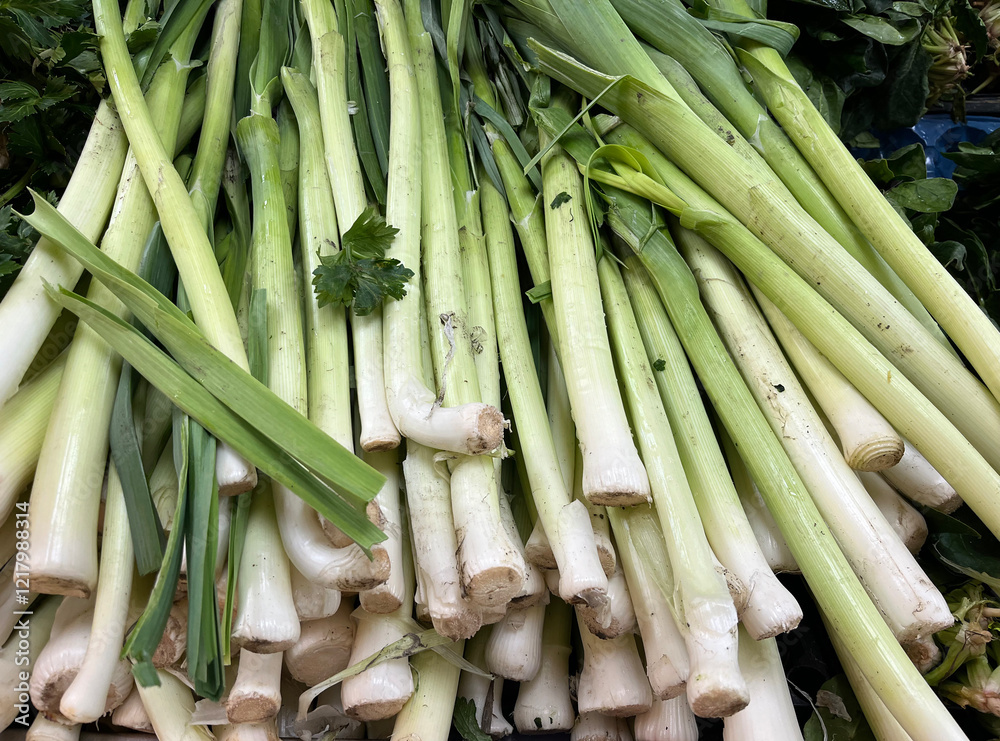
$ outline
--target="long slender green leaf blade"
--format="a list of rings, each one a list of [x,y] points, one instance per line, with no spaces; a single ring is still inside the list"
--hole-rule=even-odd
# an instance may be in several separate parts
[[[388,74],[385,60],[382,54],[379,33],[371,0],[349,0],[354,7],[355,31],[361,62],[361,75],[371,131],[376,153],[383,173],[388,173],[389,124],[389,112],[390,96]]]
[[[186,469],[184,478],[178,477],[178,495],[173,524],[167,543],[164,559],[146,607],[125,643],[122,653],[133,661],[132,672],[137,682],[144,687],[159,686],[160,682],[151,660],[163,635],[172,605],[180,573],[187,508]],[[184,470],[185,465],[177,455],[178,447],[187,447],[187,432],[184,424],[178,424],[179,416],[175,414],[174,452],[175,467],[179,463]]]
[[[161,29],[156,41],[145,62],[144,68],[136,71],[140,75],[141,85],[144,90],[149,85],[157,68],[166,56],[170,48],[192,22],[203,15],[215,0],[179,0],[166,11],[160,23]]]
[[[385,539],[385,535],[369,521],[360,507],[353,506],[274,442],[247,424],[229,408],[217,399],[133,327],[95,304],[69,291],[49,289],[49,294],[52,299],[84,320],[146,379],[174,402],[182,410],[275,480],[283,484],[335,524],[364,549]]]
[[[223,693],[225,680],[223,668],[219,619],[215,596],[215,556],[218,542],[219,508],[218,482],[215,473],[216,441],[204,428],[191,422],[188,482],[189,497],[186,539],[188,602],[187,661],[189,677],[193,680],[197,694],[218,702]]]
[[[152,573],[160,568],[166,543],[166,537],[154,507],[143,467],[141,451],[135,429],[132,400],[133,392],[133,373],[128,363],[123,363],[112,414],[109,438],[110,453],[121,482],[138,572],[143,575]]]

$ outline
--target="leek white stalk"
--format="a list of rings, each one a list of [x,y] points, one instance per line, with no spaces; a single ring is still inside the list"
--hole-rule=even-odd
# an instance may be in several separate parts
[[[103,523],[100,574],[96,592],[93,619],[85,657],[77,675],[63,694],[59,704],[61,714],[75,723],[87,723],[95,721],[109,710],[107,703],[111,683],[119,663],[119,655],[124,639],[134,568],[134,558],[128,519],[121,482],[115,467],[110,464]]]
[[[674,611],[667,596],[674,593],[673,577],[663,537],[656,514],[649,507],[639,507],[626,510],[612,508],[607,511],[618,542],[620,564],[625,576],[643,646],[647,676],[655,699],[668,699],[684,693],[690,670],[688,651],[684,637],[674,617]]]
[[[386,482],[373,502],[380,508],[383,519],[379,526],[388,537],[380,545],[384,550],[389,563],[389,578],[382,584],[361,592],[359,597],[361,606],[366,612],[380,614],[392,613],[404,605],[410,606],[412,595],[407,599],[403,562],[404,558],[410,558],[410,554],[404,554],[402,531],[403,524],[400,496],[400,468],[396,451],[368,453],[362,457],[374,468],[386,477]]]
[[[599,559],[606,576],[610,576],[614,571],[616,556],[610,537],[610,529],[603,507],[591,504],[584,495],[582,479],[583,472],[582,451],[577,443],[576,434],[565,377],[560,366],[554,340],[550,337],[548,357],[547,392],[546,404],[549,422],[566,489],[571,492],[574,500],[582,502],[586,506],[591,519],[591,525]]]
[[[461,670],[434,651],[424,651],[412,657],[412,664],[420,679],[411,698],[397,715],[390,741],[437,741],[448,738],[452,722],[452,716]],[[461,653],[463,649],[462,641],[443,649]]]
[[[503,738],[513,733],[513,729],[503,716],[501,710],[503,676],[492,678],[463,670],[460,679],[458,689],[458,697],[473,703],[475,710],[475,716],[479,728],[493,738]],[[465,643],[464,659],[483,671],[486,666],[486,645],[493,631],[487,629],[478,631],[476,635]]]
[[[305,372],[297,370],[291,377],[303,385],[293,392],[302,412],[344,447],[353,449],[346,317],[343,311],[332,306],[320,307],[312,291],[305,302]],[[332,191],[324,162],[323,135],[316,93],[304,75],[285,67],[281,72],[285,90],[294,108],[299,128],[300,157],[299,186],[300,245],[303,269],[311,271],[319,265],[319,254],[328,255],[336,251],[339,238]],[[389,559],[382,545],[372,549],[374,560],[370,562],[358,546],[334,547],[325,534],[316,513],[296,497],[285,491],[276,495],[276,506],[288,558],[309,581],[330,589],[358,590],[370,588],[385,581],[389,574]],[[283,281],[285,291],[291,290],[287,262],[291,256],[285,256],[286,268],[278,270],[272,280]],[[288,319],[294,326],[297,302],[289,302],[280,311],[288,311]],[[280,215],[275,211],[273,227],[281,233]],[[303,335],[301,323],[297,334],[291,330],[292,342]],[[276,193],[279,178],[270,183]],[[297,363],[294,353],[288,359]],[[271,173],[276,176],[274,160]]]
[[[285,67],[280,71],[285,92],[295,112],[295,125],[285,124],[286,131],[295,132],[299,150],[296,169],[299,179],[296,189],[300,203],[294,210],[299,216],[299,248],[304,273],[311,276],[321,263],[320,255],[332,255],[338,250],[339,235],[333,197],[325,162],[322,128],[316,90],[302,72]],[[350,400],[350,370],[346,315],[342,308],[331,305],[320,307],[318,298],[312,290],[306,290],[304,318],[305,342],[305,390],[309,418],[344,447],[354,450]],[[352,541],[330,522],[320,516],[320,522],[332,545],[339,548],[348,547]],[[280,144],[278,165],[283,186],[287,180],[281,166],[281,154],[289,145],[290,136],[282,135],[279,126]],[[289,211],[293,205],[285,201]]]
[[[4,405],[14,393],[61,311],[60,307],[46,296],[44,282],[67,286],[75,285],[82,273],[82,266],[43,236],[37,243],[0,304],[0,340],[4,361],[0,376],[0,405]],[[98,106],[88,137],[59,204],[59,210],[92,241],[96,241],[102,232],[112,208],[126,156],[127,142],[120,120],[110,101],[105,100]]]
[[[434,451],[408,439],[406,459],[403,464],[410,528],[413,540],[414,566],[417,576],[417,583],[422,585],[423,599],[434,627],[441,634],[456,640],[471,637],[480,627],[481,619],[477,611],[463,596],[456,557],[457,543],[453,530],[441,523],[451,524],[451,500],[448,482],[435,470]]]
[[[538,673],[541,664],[543,645],[543,630],[546,605],[541,603],[522,609],[510,609],[504,618],[494,625],[489,633],[484,650],[485,667],[492,673],[512,681],[523,682],[530,680]]]
[[[238,581],[238,608],[233,623],[233,644],[257,653],[275,654],[290,648],[300,638],[300,626],[292,596],[290,573],[288,560],[284,553],[275,514],[275,501],[268,481],[261,481],[253,493]]]
[[[422,151],[422,261],[425,280],[428,331],[437,386],[442,389],[443,403],[449,406],[482,401],[481,388],[474,357],[467,291],[463,281],[457,218],[454,205],[446,139],[434,51],[430,35],[424,29],[418,0],[406,0],[406,17],[419,97]],[[462,587],[472,603],[486,607],[505,604],[522,589],[525,564],[504,530],[499,514],[499,489],[490,458],[461,456],[452,466],[450,485],[454,526],[456,532]]]
[[[16,629],[0,649],[0,728],[6,728],[20,715],[27,716],[30,708],[30,674],[34,669],[40,653],[49,640],[61,598],[49,597],[42,600],[34,607],[30,616],[22,616]]]
[[[798,374],[832,425],[840,442],[846,462],[855,470],[872,472],[890,468],[898,464],[904,453],[904,442],[879,412],[865,398],[795,327],[759,290],[753,289],[754,296]]]
[[[191,690],[178,678],[166,670],[157,670],[159,685],[148,687],[137,686],[141,700],[158,741],[213,741],[213,736],[207,726],[191,724],[191,718],[195,703]]]
[[[615,569],[608,581],[607,603],[596,609],[584,604],[577,605],[577,615],[595,635],[607,639],[613,638],[633,631],[636,625],[636,618],[621,564],[616,562]]]
[[[928,535],[928,528],[924,517],[902,497],[896,491],[884,478],[874,473],[859,472],[859,478],[885,518],[910,552],[916,555],[922,547]]]
[[[691,677],[686,690],[695,714],[710,717],[725,717],[746,705],[746,689],[738,669],[736,638],[737,614],[726,580],[714,570],[714,555],[706,537],[653,375],[624,283],[615,263],[608,258],[599,263],[600,284],[610,327],[610,332],[632,419],[650,478],[656,510],[660,520],[675,581],[678,622],[682,622],[689,628],[686,637],[691,664]]]
[[[341,686],[341,696],[345,713],[352,718],[363,721],[382,719],[396,715],[413,694],[415,684],[407,657],[392,659],[371,667],[355,676],[345,679]],[[409,545],[409,532],[400,530],[397,534],[403,552],[393,568],[398,569],[400,586],[399,605],[391,614],[371,614],[362,606],[352,614],[358,625],[350,656],[350,664],[361,661],[392,643],[401,639],[410,631],[415,584],[414,566]]]
[[[956,490],[911,443],[906,442],[906,449],[900,461],[893,467],[880,472],[883,477],[898,491],[913,501],[920,503],[946,514],[955,511],[963,502]]]
[[[742,628],[739,643],[740,665],[747,682],[750,695],[750,703],[745,709],[725,720],[724,729],[724,741],[744,741],[748,739],[761,737],[778,741],[802,741],[802,732],[795,712],[776,643],[773,639],[756,641]]]
[[[74,679],[83,663],[94,614],[94,599],[65,599],[57,611],[50,638],[34,664],[30,683],[32,704],[53,719],[69,722],[60,711],[60,699]],[[112,710],[124,701],[132,687],[132,678],[127,661],[118,659],[117,648],[113,655],[116,660],[103,699],[103,710]]]
[[[834,623],[859,650],[857,656],[870,681],[890,708],[895,708],[916,741],[964,738],[956,723],[910,663],[833,538],[799,476],[730,359],[698,296],[698,286],[691,272],[664,231],[649,230],[649,208],[629,211],[635,232],[608,218],[614,230],[633,241],[646,234],[649,239],[638,255],[652,276],[674,324],[685,329],[678,334],[725,426],[740,447],[770,509],[781,529],[817,600],[835,618]],[[886,667],[892,667],[891,675],[906,681],[887,681]]]
[[[1000,509],[994,511],[997,498],[986,492],[1000,492],[1000,476],[990,465],[998,436],[985,433],[995,400],[964,369],[946,370],[958,360],[932,340],[920,343],[912,339],[925,331],[915,327],[900,344],[888,344],[890,335],[900,329],[899,317],[853,317],[866,336],[818,295],[817,290],[781,260],[758,239],[638,136],[623,140],[634,144],[655,163],[656,170],[687,203],[680,211],[700,214],[696,223],[756,284],[876,407],[899,432],[920,447],[924,455],[940,469],[985,523],[997,517],[1000,532]],[[850,284],[843,289],[847,299],[864,302],[863,311],[869,311],[876,295],[860,292],[858,276],[832,269],[831,256],[823,254],[820,284],[829,288],[829,276],[836,275]],[[640,257],[645,262],[659,265],[673,258],[657,249]],[[648,223],[647,211],[628,213],[633,224]],[[643,98],[647,105],[659,106],[660,97],[652,92]],[[900,369],[918,379],[925,396],[908,376],[899,376]],[[796,255],[801,252],[801,237],[794,237]],[[777,219],[779,229],[789,228],[782,219]],[[940,398],[943,393],[954,397],[949,403]],[[913,353],[902,352],[901,347],[913,348]],[[935,403],[950,411],[943,414]],[[795,261],[801,269],[806,261]],[[883,347],[886,357],[877,348]]]
[[[745,284],[730,262],[700,237],[682,228],[676,231],[679,247],[699,282],[704,302],[745,381],[849,561],[897,638],[902,641],[934,633],[952,624],[953,618],[946,601],[893,531],[842,456],[787,362]]]
[[[281,685],[282,653],[257,654],[242,648],[240,653],[237,677],[229,692],[225,705],[227,717],[231,723],[260,723],[274,717],[281,706]]]
[[[755,532],[742,508],[685,353],[648,274],[635,258],[627,258],[623,276],[637,320],[649,362],[664,361],[664,369],[653,374],[690,484],[709,543],[723,565],[747,587],[747,601],[738,616],[756,640],[793,629],[802,618],[801,609],[788,591],[776,578],[755,536]]]
[[[388,406],[397,427],[403,435],[429,447],[461,453],[479,454],[495,449],[502,440],[503,418],[497,409],[486,404],[473,404],[444,407],[436,403],[436,394],[425,382],[420,370],[422,362],[420,317],[422,300],[420,241],[421,168],[420,157],[420,118],[412,56],[400,7],[396,0],[377,2],[390,78],[390,139],[386,221],[399,230],[385,255],[397,259],[414,273],[407,286],[407,294],[403,299],[386,303],[383,307],[383,320],[386,391]]]
[[[227,0],[218,4],[215,14],[212,32],[212,43],[205,76],[206,83],[205,108],[201,121],[199,140],[188,182],[192,203],[206,231],[211,230],[224,168],[233,110],[233,99],[243,6],[242,0]],[[256,470],[224,443],[218,442],[216,456],[216,469],[220,496],[226,497],[251,490],[256,485]]]
[[[310,581],[293,566],[291,568],[291,579],[293,599],[299,619],[303,621],[328,617],[336,613],[342,601],[341,591],[324,588]]]
[[[414,693],[414,681],[407,658],[401,657],[388,660],[344,681],[341,692],[345,711],[348,716],[363,721],[382,719],[396,715]],[[358,627],[349,662],[353,664],[373,654],[404,636],[408,629],[399,622],[409,615],[407,610],[395,616],[366,614],[362,608],[358,617]]]
[[[597,712],[618,717],[631,717],[649,710],[653,699],[651,689],[641,662],[633,635],[629,632],[610,639],[602,639],[594,635],[579,617],[579,608],[577,608],[580,634],[584,649],[583,666],[577,689],[578,712]]]
[[[238,141],[250,168],[254,199],[252,240],[250,250],[251,285],[254,291],[266,290],[268,387],[302,415],[307,413],[302,320],[292,256],[292,246],[278,160],[279,143],[277,123],[269,116],[254,113],[240,121],[236,128]],[[280,484],[274,484],[271,492],[255,491],[246,536],[247,554],[267,565],[254,576],[245,573],[246,558],[241,563],[240,585],[245,580],[263,584],[260,571],[270,571],[274,590],[240,591],[239,615],[232,635],[242,647],[260,653],[280,652],[290,648],[301,636],[291,591],[289,558],[293,549],[282,545],[295,539],[296,510],[309,509],[300,498]],[[255,624],[264,626],[264,609],[272,610],[277,619],[270,626],[273,630],[256,635]],[[297,561],[299,571],[311,576]],[[268,608],[264,600],[274,601]]]
[[[66,725],[62,723],[47,719],[43,714],[39,713],[25,735],[25,741],[78,741],[82,728],[81,724],[77,723]]]
[[[320,264],[320,255],[331,256],[339,249],[339,234],[332,190],[326,168],[319,108],[316,91],[303,73],[286,67],[281,72],[285,92],[294,109],[299,133],[299,181],[298,185],[299,245],[303,274],[311,275]],[[320,307],[315,292],[308,290],[304,303],[304,318],[308,413],[311,420],[345,447],[353,449],[354,439],[351,420],[349,362],[346,316],[344,309],[330,305]]]
[[[123,704],[114,710],[111,716],[111,722],[114,726],[151,734],[155,732],[143,704],[139,689],[135,685]]]
[[[336,27],[337,20],[332,6],[319,0],[308,0],[303,5],[312,41],[313,72],[317,87],[326,161],[336,209],[338,226],[342,236],[352,227],[367,205],[360,163],[354,144],[354,138],[349,116],[347,92],[345,40]],[[388,410],[383,369],[383,342],[382,311],[378,308],[368,316],[351,315],[351,327],[356,366],[365,370],[355,375],[362,429],[360,435],[362,448],[367,451],[392,449],[398,446],[400,437]]]
[[[571,741],[631,741],[631,734],[626,723],[623,719],[610,716],[597,712],[581,712],[577,718],[571,733]]]
[[[66,363],[67,353],[63,353],[43,371],[21,387],[0,409],[0,521],[7,521],[19,496],[32,480]],[[14,540],[3,540],[12,544]]]
[[[723,428],[719,434],[722,441],[732,478],[742,506],[753,531],[754,536],[770,568],[777,573],[799,573],[799,568],[782,534],[734,445]]]
[[[514,710],[514,724],[518,731],[525,734],[546,733],[572,730],[575,714],[569,692],[569,666],[572,608],[559,599],[552,599],[546,609],[542,643],[542,661],[539,669],[533,678],[520,684]]]
[[[337,612],[333,616],[302,622],[299,640],[291,647],[284,652],[285,668],[294,679],[308,686],[312,686],[343,670],[350,664],[349,660],[355,638],[355,628],[351,616],[353,606],[350,601],[344,601]]]
[[[549,250],[552,290],[564,371],[583,457],[583,490],[588,500],[595,504],[614,506],[632,505],[650,501],[650,483],[632,437],[616,378],[608,335],[603,322],[594,247],[586,218],[582,181],[573,161],[556,145],[552,145],[543,161],[546,236]]]
[[[696,718],[683,695],[667,700],[655,700],[650,710],[636,717],[634,723],[634,733],[635,741],[696,741],[699,737]]]
[[[482,206],[486,228],[496,330],[507,388],[518,427],[518,435],[533,502],[560,575],[560,594],[566,601],[587,603],[599,608],[604,601],[607,583],[587,513],[581,504],[572,501],[572,478],[575,438],[568,408],[547,412],[536,371],[522,308],[513,235],[503,197],[484,176],[481,180]],[[562,449],[556,448],[553,413],[560,426]]]

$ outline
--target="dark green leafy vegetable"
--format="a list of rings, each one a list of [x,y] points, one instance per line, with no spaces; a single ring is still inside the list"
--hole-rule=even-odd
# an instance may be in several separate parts
[[[453,722],[456,732],[466,741],[489,741],[490,737],[480,727],[476,717],[477,708],[474,701],[460,697],[456,701],[453,716]]]
[[[387,225],[374,206],[369,206],[343,236],[340,251],[333,255],[321,256],[321,266],[314,271],[313,285],[321,307],[329,304],[351,306],[358,316],[368,315],[378,307],[386,297],[399,300],[406,295],[406,282],[415,274],[398,260],[385,258],[385,251],[398,230]]]

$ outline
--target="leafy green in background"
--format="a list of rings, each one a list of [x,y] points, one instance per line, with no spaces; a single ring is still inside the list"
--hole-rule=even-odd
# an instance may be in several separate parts
[[[20,208],[28,186],[42,192],[62,192],[80,154],[105,82],[97,51],[97,39],[93,32],[89,0],[3,0],[0,4],[0,298],[5,293],[37,237],[30,228],[11,216],[10,204]]]
[[[995,52],[977,8],[967,0],[779,0],[769,4],[767,17],[793,23],[801,30],[788,64],[794,75],[832,127],[847,142],[870,137],[870,129],[885,131],[914,125],[930,105],[941,99],[958,119],[963,117],[966,93],[996,88]]]

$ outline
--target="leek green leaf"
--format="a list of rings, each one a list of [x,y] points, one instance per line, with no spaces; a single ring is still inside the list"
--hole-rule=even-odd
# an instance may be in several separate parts
[[[251,425],[268,426],[258,406],[255,414],[245,411],[250,419],[244,420],[210,393],[133,327],[84,298],[63,289],[59,291],[49,288],[50,298],[83,319],[149,382],[170,398],[184,412],[190,415],[218,438],[226,442],[241,455],[254,463],[265,473],[286,486],[336,525],[364,549],[385,539],[385,535],[368,520],[361,508],[350,504],[285,450]],[[351,455],[352,466],[366,472],[366,478],[385,479]],[[291,411],[296,418],[303,419],[297,412]]]

